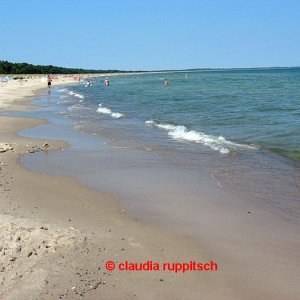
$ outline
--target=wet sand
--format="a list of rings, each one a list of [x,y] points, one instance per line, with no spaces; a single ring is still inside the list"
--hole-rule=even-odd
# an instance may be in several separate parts
[[[46,121],[39,119],[0,116],[0,143],[7,143],[0,154],[0,241],[0,299],[171,299],[297,299],[297,280],[299,273],[299,257],[297,245],[297,228],[292,224],[265,240],[259,232],[260,228],[265,234],[272,233],[274,223],[272,217],[269,222],[265,219],[266,215],[256,211],[239,215],[240,210],[228,212],[215,201],[211,207],[203,198],[202,205],[207,205],[200,219],[202,239],[189,238],[175,233],[182,224],[172,232],[171,228],[146,225],[138,219],[131,217],[121,208],[119,199],[115,196],[86,187],[72,177],[64,176],[53,176],[31,172],[20,165],[19,160],[23,155],[29,153],[33,155],[56,150],[62,152],[69,145],[65,142],[25,138],[16,134],[20,129],[34,127]],[[178,273],[163,271],[107,271],[104,264],[110,260],[117,262],[187,262],[192,261],[203,262],[214,260],[219,264],[219,270],[215,272],[195,272]],[[33,95],[33,91],[40,88],[47,89],[39,83],[33,86],[28,82],[11,87],[10,82],[0,85],[0,96],[1,110],[18,110],[27,108],[30,99],[24,97]],[[193,213],[186,211],[186,219]],[[280,222],[275,228],[280,231]]]

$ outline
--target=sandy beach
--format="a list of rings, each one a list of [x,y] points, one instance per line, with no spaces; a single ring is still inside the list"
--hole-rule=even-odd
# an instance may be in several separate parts
[[[0,155],[1,217],[0,291],[1,299],[67,299],[152,299],[195,299],[200,293],[216,299],[230,292],[220,281],[220,288],[212,295],[209,289],[210,282],[214,282],[214,273],[189,272],[185,274],[157,271],[134,272],[122,271],[108,272],[105,268],[105,261],[154,262],[183,262],[191,260],[204,261],[200,251],[192,241],[143,225],[139,221],[128,218],[118,205],[118,199],[104,193],[85,188],[71,177],[56,177],[31,173],[19,165],[18,159],[27,152],[44,151],[46,140],[32,140],[23,138],[15,134],[21,129],[41,124],[44,120],[36,120],[1,116],[1,144],[1,151]],[[47,87],[38,81],[29,80],[25,82],[11,82],[0,85],[1,111],[24,109],[36,90]],[[66,143],[52,141],[47,151],[66,148]],[[72,83],[74,80],[61,80],[58,84]]]
[[[168,230],[144,224],[140,219],[130,217],[121,207],[119,199],[112,195],[85,187],[72,177],[33,173],[20,165],[19,160],[24,154],[54,151],[63,151],[69,146],[66,142],[24,138],[16,133],[22,129],[34,127],[47,121],[44,120],[1,115],[0,122],[0,299],[7,299],[257,299],[297,299],[297,266],[287,265],[291,262],[284,255],[288,253],[297,258],[297,250],[291,242],[296,237],[297,227],[286,236],[286,247],[288,251],[281,254],[283,250],[282,240],[275,240],[266,247],[248,249],[247,240],[249,236],[253,239],[253,244],[264,244],[260,237],[255,236],[260,225],[265,226],[259,213],[252,218],[257,225],[253,228],[250,221],[245,222],[246,215],[230,222],[232,232],[225,232],[226,227],[222,228],[222,207],[215,210],[215,228],[206,228],[206,238],[212,233],[218,233],[211,237],[210,245],[202,242]],[[11,81],[0,85],[0,112],[24,110],[30,107],[31,100],[42,90],[47,90],[46,84],[37,79],[29,79],[25,81]],[[213,261],[218,265],[218,271],[170,271],[161,269],[164,263],[204,263]],[[158,263],[160,270],[136,271],[124,270],[126,263],[146,263],[148,268],[153,263]],[[53,81],[53,86],[70,84],[76,82],[71,78],[62,77]],[[287,264],[286,269],[275,268],[265,273],[265,268],[269,268],[277,258],[282,258],[279,264]],[[248,272],[256,272],[256,285],[247,282]],[[105,264],[112,260],[120,269],[108,271]],[[252,266],[256,258],[258,262],[265,261],[266,265]],[[224,270],[224,266],[232,266],[232,272]],[[240,236],[240,244],[231,237]],[[242,252],[249,257],[249,261],[245,261]],[[263,249],[265,253],[259,253],[256,249]],[[271,227],[264,231],[273,232]],[[213,214],[207,212],[207,218]]]

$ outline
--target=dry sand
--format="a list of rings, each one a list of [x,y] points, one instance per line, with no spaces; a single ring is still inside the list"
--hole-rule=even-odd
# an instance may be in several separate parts
[[[116,262],[187,262],[191,261],[206,262],[213,258],[203,256],[207,251],[201,243],[166,231],[143,224],[139,220],[130,218],[120,207],[118,199],[110,195],[84,187],[73,178],[64,176],[55,176],[33,173],[23,168],[18,161],[23,154],[39,151],[60,151],[68,146],[67,143],[24,138],[16,134],[20,129],[36,126],[46,121],[4,116],[0,116],[0,299],[284,299],[298,299],[295,290],[285,291],[283,286],[282,294],[274,295],[270,286],[264,291],[263,279],[257,273],[258,286],[244,288],[246,281],[240,287],[239,274],[234,274],[236,280],[231,281],[224,277],[222,266],[218,260],[220,270],[216,272],[192,272],[180,273],[157,271],[121,271],[117,270],[110,272],[105,269],[105,263],[109,260]],[[48,89],[38,79],[18,82],[9,82],[0,85],[0,110],[17,110],[26,108],[30,99],[39,88]],[[233,259],[232,263],[238,264],[235,269],[240,269],[240,275],[245,277],[247,271],[243,261],[239,263]],[[62,79],[53,81],[53,85],[71,83],[73,79]],[[222,253],[222,249],[218,249],[218,241],[212,241],[216,250]],[[239,245],[233,245],[233,250],[238,251]],[[218,229],[222,236],[222,228]],[[230,266],[230,261],[225,263]]]
[[[21,108],[24,101],[20,101],[25,97],[34,96],[36,91],[39,89],[45,88],[47,85],[47,83],[41,81],[40,76],[36,76],[33,78],[29,77],[25,79],[21,80],[11,80],[7,82],[0,82],[0,110],[17,110]],[[54,80],[54,85],[66,84],[75,82],[72,76],[61,76]]]

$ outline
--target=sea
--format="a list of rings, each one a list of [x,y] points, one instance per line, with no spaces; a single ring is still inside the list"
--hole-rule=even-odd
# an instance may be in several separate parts
[[[69,141],[71,145],[69,158],[60,153],[48,155],[46,167],[36,166],[38,160],[33,161],[29,156],[23,158],[23,163],[29,168],[45,172],[56,170],[61,166],[61,172],[69,175],[77,172],[82,180],[88,182],[93,186],[131,198],[147,198],[143,207],[147,212],[155,209],[144,208],[161,194],[179,195],[181,190],[184,197],[193,192],[201,194],[196,177],[206,177],[211,185],[230,194],[255,204],[270,207],[294,222],[299,222],[300,204],[300,68],[274,68],[272,69],[228,69],[169,72],[163,73],[139,73],[109,77],[110,85],[104,86],[104,77],[89,78],[91,85],[87,86],[86,81],[64,87],[54,87],[47,93],[39,97],[36,103],[47,108],[43,108],[44,117],[54,124],[51,138],[68,139],[61,134],[69,125],[66,136],[79,135],[84,136],[86,140],[82,142]],[[79,157],[74,154],[83,144],[91,146]],[[45,134],[34,134],[32,128],[21,133],[28,136],[41,137]],[[159,184],[163,185],[157,195],[154,190]],[[99,148],[94,145],[101,144],[106,145]],[[68,167],[64,162],[71,160]],[[169,84],[164,86],[165,78]],[[147,170],[153,170],[150,176]],[[50,167],[50,160],[55,167]],[[152,197],[145,196],[152,193]]]

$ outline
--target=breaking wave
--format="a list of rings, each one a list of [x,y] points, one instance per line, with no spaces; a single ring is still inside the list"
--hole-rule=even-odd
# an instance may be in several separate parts
[[[72,91],[71,92],[70,90],[69,95],[71,95],[78,98],[83,99],[85,98],[83,95],[76,93]]]
[[[98,112],[104,114],[110,115],[111,117],[116,118],[120,118],[124,116],[124,114],[117,112],[113,112],[111,109],[103,107],[102,106],[100,103],[98,108],[97,111]]]
[[[218,136],[218,137],[193,130],[188,130],[185,126],[181,125],[177,126],[170,124],[165,124],[155,123],[152,119],[145,122],[148,125],[152,126],[168,131],[168,135],[174,139],[179,140],[183,140],[201,144],[208,147],[213,150],[220,152],[222,154],[228,154],[233,150],[237,150],[238,148],[242,148],[257,149],[257,147],[250,145],[244,145],[232,142],[227,140],[222,136]]]

